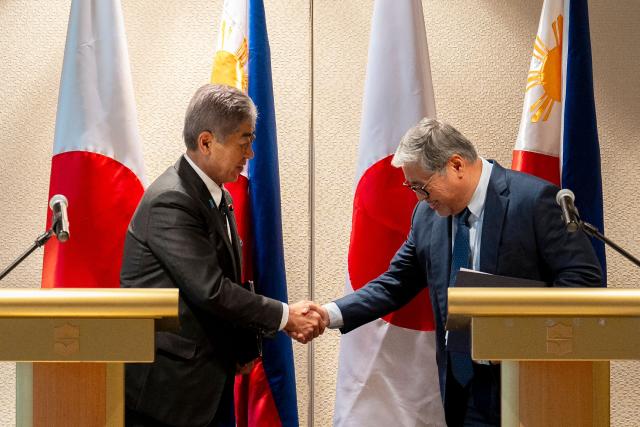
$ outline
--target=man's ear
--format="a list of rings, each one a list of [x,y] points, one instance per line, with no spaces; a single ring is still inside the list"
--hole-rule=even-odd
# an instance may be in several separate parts
[[[450,166],[454,171],[459,177],[464,171],[465,167],[465,163],[461,156],[457,154],[455,154],[449,158],[449,163]]]
[[[211,151],[211,146],[215,141],[215,135],[208,131],[201,131],[197,138],[197,151],[203,154],[207,154]]]

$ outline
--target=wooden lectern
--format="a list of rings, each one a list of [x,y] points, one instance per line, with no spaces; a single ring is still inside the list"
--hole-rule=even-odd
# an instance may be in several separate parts
[[[124,362],[153,362],[156,329],[169,329],[177,327],[178,305],[178,289],[0,289],[0,361],[33,362],[17,364],[16,420],[19,427],[92,426],[122,426],[124,422]]]
[[[517,426],[531,427],[542,426],[609,426],[609,359],[640,359],[640,289],[538,288],[469,288],[457,287],[448,289],[448,329],[455,329],[471,322],[472,358],[476,360],[502,360],[502,425],[506,427]]]

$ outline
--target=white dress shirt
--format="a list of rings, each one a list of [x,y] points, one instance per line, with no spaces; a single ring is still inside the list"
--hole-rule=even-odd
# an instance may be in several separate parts
[[[205,173],[192,161],[189,156],[185,152],[184,157],[186,160],[196,173],[202,180],[209,191],[217,208],[219,207],[223,196],[223,192],[222,188]],[[278,331],[283,330],[287,323],[289,315],[289,308],[286,303],[282,303],[283,307],[283,312]],[[228,235],[231,241],[231,233],[228,219],[226,219],[227,231]]]
[[[468,205],[471,215],[469,216],[470,232],[469,236],[473,270],[479,270],[480,264],[480,250],[485,201],[493,164],[489,162],[484,158],[480,158],[482,162],[482,172],[476,188]],[[344,324],[342,314],[338,306],[333,301],[323,306],[327,311],[329,316],[329,323],[328,327],[332,329],[341,328]],[[453,221],[452,234],[452,242],[454,240],[457,227],[455,221]]]

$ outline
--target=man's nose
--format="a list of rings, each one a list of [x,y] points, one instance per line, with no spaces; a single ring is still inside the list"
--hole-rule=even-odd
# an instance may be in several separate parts
[[[244,156],[245,158],[250,160],[251,159],[254,157],[254,153],[253,149],[252,144],[250,144],[248,149],[245,153]]]

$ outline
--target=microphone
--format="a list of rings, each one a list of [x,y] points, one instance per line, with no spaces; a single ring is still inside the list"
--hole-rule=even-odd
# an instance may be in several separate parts
[[[577,209],[574,204],[575,196],[571,190],[567,189],[560,189],[556,196],[556,201],[561,208],[562,215],[566,228],[569,233],[575,233],[580,227],[580,222]]]
[[[69,224],[67,212],[68,202],[66,196],[59,194],[55,194],[50,200],[49,205],[53,213],[52,228],[57,237],[58,241],[65,242],[69,239]]]

